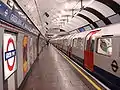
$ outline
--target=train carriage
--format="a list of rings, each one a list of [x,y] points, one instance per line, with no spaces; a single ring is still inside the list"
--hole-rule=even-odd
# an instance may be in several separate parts
[[[120,88],[120,72],[119,68],[120,64],[120,34],[118,31],[120,27],[120,24],[114,24],[109,26],[97,29],[91,31],[87,31],[80,33],[72,35],[65,36],[63,39],[63,46],[62,48],[65,53],[76,62],[80,65],[84,67],[85,68],[99,79],[104,82],[108,84],[107,85],[111,87],[111,88],[116,87]],[[66,53],[67,52],[69,53]]]
[[[115,87],[116,85],[120,86],[120,72],[119,68],[120,64],[120,33],[118,31],[119,27],[120,29],[120,24],[115,24],[117,25],[113,25],[106,27],[104,27],[101,32],[98,32],[95,37],[96,37],[95,43],[94,60],[94,69],[97,74],[98,75],[103,79],[109,82],[114,84]]]

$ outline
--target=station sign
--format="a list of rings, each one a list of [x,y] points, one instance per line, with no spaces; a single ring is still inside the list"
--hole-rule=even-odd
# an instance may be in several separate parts
[[[17,67],[16,62],[16,36],[14,34],[10,34],[4,33],[4,78],[5,80],[16,71]]]
[[[24,29],[37,35],[39,33],[35,27],[30,23],[23,18],[22,15],[21,16],[18,12],[18,10],[17,10],[13,7],[12,11],[7,5],[5,5],[1,0],[0,3],[0,19],[1,19],[7,22],[17,26]]]

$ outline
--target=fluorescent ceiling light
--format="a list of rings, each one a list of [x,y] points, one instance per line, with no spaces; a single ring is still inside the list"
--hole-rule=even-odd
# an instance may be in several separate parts
[[[59,3],[62,3],[68,1],[66,0],[55,0]]]
[[[58,14],[58,15],[60,19],[62,15],[60,14]]]
[[[69,4],[67,3],[63,4],[65,5],[65,9],[67,9]]]
[[[34,11],[34,7],[31,7],[30,11],[33,12]]]
[[[65,14],[65,11],[63,10],[62,9],[61,14]]]
[[[86,5],[83,6],[86,7],[93,3],[95,0],[93,0],[89,1]]]

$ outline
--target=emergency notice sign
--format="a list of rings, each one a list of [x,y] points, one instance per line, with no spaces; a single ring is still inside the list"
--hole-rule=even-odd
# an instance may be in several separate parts
[[[14,72],[17,68],[16,61],[16,36],[14,34],[10,34],[6,33],[4,35],[4,78],[7,79],[10,75],[14,73]]]

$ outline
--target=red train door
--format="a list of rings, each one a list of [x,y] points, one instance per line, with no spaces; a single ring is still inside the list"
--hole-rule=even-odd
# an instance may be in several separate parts
[[[93,53],[94,45],[94,39],[92,39],[92,36],[98,32],[99,31],[93,31],[91,32],[86,36],[85,41],[85,45],[84,58],[84,64],[85,68],[89,69],[90,71],[94,71],[93,67],[94,65],[94,60],[93,62],[94,56],[94,51]]]

